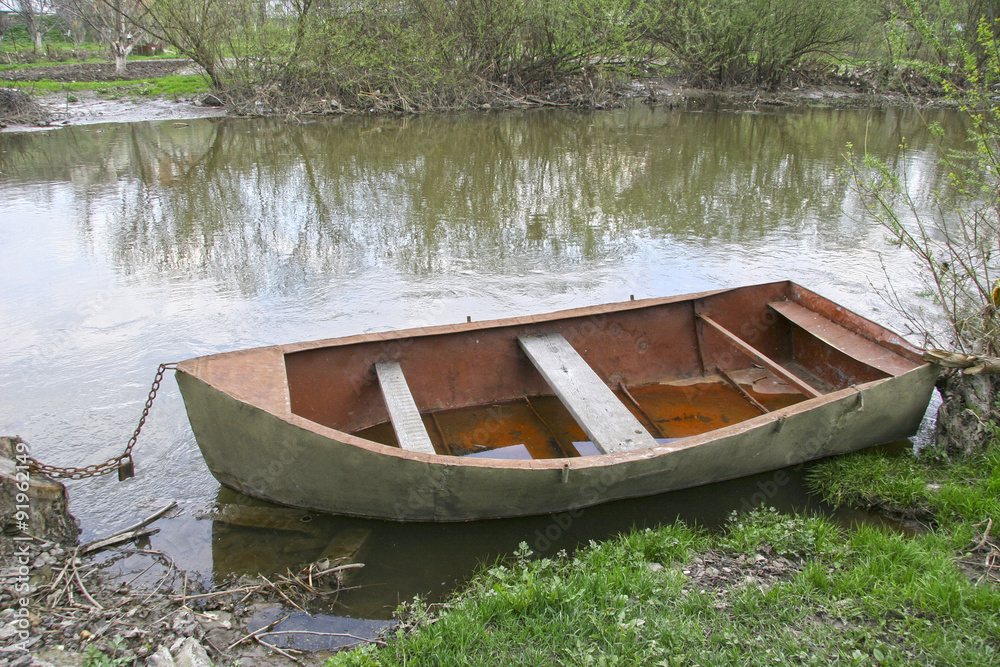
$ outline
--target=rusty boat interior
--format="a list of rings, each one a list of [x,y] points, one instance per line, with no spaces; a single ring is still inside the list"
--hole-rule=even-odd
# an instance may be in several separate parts
[[[281,346],[289,410],[301,418],[371,442],[424,454],[492,459],[560,459],[634,451],[705,433],[840,390],[905,373],[923,365],[921,353],[896,334],[788,281],[672,298],[636,300],[545,315],[416,329]]]

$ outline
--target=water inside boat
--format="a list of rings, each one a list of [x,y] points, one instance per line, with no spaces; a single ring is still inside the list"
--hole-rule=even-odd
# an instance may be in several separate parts
[[[526,396],[518,399],[481,406],[421,412],[421,418],[437,454],[497,459],[549,459],[596,455],[601,454],[556,396]],[[724,427],[761,415],[763,408],[772,411],[803,401],[806,397],[765,370],[751,368],[729,375],[735,378],[743,391],[762,407],[756,405],[722,377],[712,376],[691,381],[667,382],[614,390],[615,394],[660,444]],[[400,446],[390,420],[355,432],[357,436],[393,447]],[[811,376],[810,381],[821,383]]]

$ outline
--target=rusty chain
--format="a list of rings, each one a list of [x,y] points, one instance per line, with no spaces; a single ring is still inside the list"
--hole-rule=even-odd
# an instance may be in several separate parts
[[[166,370],[176,369],[176,364],[160,364],[154,379],[140,419],[123,453],[104,462],[83,467],[61,467],[44,464],[29,456],[28,461],[29,469],[33,472],[38,472],[53,478],[78,479],[100,476],[118,471],[120,482],[134,476],[134,465],[132,457],[132,451],[148,416],[151,407],[159,389]]]

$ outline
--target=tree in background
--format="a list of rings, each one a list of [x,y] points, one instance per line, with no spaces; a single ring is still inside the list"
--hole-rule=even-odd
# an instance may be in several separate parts
[[[181,53],[203,68],[218,91],[224,89],[224,80],[220,68],[223,64],[222,55],[233,34],[239,30],[241,21],[248,8],[259,7],[261,11],[266,11],[267,3],[263,0],[138,0],[131,3],[134,13],[141,14],[146,31],[161,41],[171,44]]]
[[[63,11],[75,22],[80,22],[100,37],[101,41],[109,46],[115,59],[115,70],[117,74],[125,74],[127,58],[145,36],[145,27],[148,11],[138,0],[60,0]]]
[[[54,27],[55,23],[47,18],[55,15],[56,11],[55,0],[0,0],[0,10],[13,12],[21,19],[34,46],[34,52],[40,55],[43,51],[43,37]]]

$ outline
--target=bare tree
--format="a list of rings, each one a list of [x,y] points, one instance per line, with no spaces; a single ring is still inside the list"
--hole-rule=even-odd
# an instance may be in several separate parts
[[[215,88],[220,89],[224,86],[221,79],[222,53],[227,39],[232,33],[242,4],[231,0],[135,0],[135,4],[148,16],[147,31],[158,39],[171,44],[205,70]]]
[[[42,39],[52,28],[56,24],[50,21],[46,21],[44,17],[54,15],[56,7],[54,0],[0,0],[0,10],[13,12],[18,15],[23,22],[28,33],[34,45],[34,50],[38,55],[43,52]]]
[[[115,70],[117,74],[125,74],[127,58],[146,33],[144,25],[148,15],[148,10],[145,5],[137,0],[62,0],[63,7],[73,16],[82,21],[110,47],[115,59]]]

